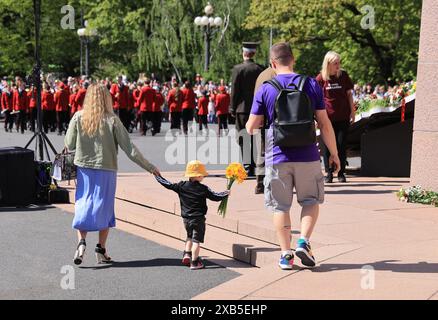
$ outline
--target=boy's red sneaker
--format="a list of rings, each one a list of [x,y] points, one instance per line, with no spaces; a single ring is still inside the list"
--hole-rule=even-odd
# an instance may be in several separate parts
[[[206,267],[205,266],[201,258],[199,256],[198,259],[195,260],[191,262],[190,267],[191,271],[192,270],[202,269]]]
[[[182,260],[182,264],[186,266],[190,266],[191,264],[191,256],[192,256],[191,252],[184,251],[183,257]]]

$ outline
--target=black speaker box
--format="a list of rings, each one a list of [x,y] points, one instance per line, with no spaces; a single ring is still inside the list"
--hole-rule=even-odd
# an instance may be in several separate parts
[[[18,147],[10,147],[6,148],[0,148],[0,206],[13,206],[18,207],[30,205],[35,202],[36,192],[35,170],[34,155],[34,151]]]

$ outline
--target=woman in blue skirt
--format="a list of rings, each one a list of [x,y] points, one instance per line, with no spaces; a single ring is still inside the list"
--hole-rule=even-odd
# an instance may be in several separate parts
[[[131,160],[147,171],[155,175],[160,175],[159,170],[145,159],[136,147],[131,141],[128,133],[118,117],[113,112],[112,98],[107,88],[103,85],[93,84],[88,88],[82,110],[74,115],[69,125],[65,140],[66,147],[70,150],[75,151],[75,157],[74,162],[77,167],[77,184],[75,200],[75,214],[72,227],[77,230],[79,241],[73,262],[78,265],[82,263],[86,247],[86,236],[88,232],[99,231],[99,242],[96,246],[95,251],[98,263],[110,263],[111,259],[106,252],[106,243],[110,228],[115,227],[115,216],[114,209],[117,168],[117,151],[119,146]]]

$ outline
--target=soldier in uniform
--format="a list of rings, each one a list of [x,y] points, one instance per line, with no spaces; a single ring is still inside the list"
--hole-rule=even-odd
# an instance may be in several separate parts
[[[230,112],[235,119],[236,129],[238,132],[238,143],[240,147],[244,164],[249,176],[254,176],[255,172],[255,163],[253,155],[253,137],[247,136],[245,125],[248,120],[253,101],[255,85],[258,77],[264,69],[260,64],[255,63],[253,59],[256,53],[256,49],[259,43],[249,42],[243,42],[243,56],[244,62],[235,66],[232,71],[232,81],[231,104]]]

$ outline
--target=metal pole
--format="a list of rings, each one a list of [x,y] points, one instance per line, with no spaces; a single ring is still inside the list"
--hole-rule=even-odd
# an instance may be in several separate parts
[[[80,39],[80,75],[82,76],[84,74],[83,71],[83,40],[81,36]],[[85,28],[84,27],[83,10],[81,10],[81,28]]]
[[[40,26],[41,4],[41,0],[34,0],[34,6],[35,28],[35,57],[36,63],[34,71],[34,83],[36,87],[37,94],[36,99],[37,109],[37,113],[38,133],[42,132],[41,104],[41,71],[40,48]],[[44,160],[43,140],[43,136],[40,134],[38,137],[39,158],[40,162]]]
[[[80,39],[80,74],[82,77],[83,73],[83,41],[81,37]]]
[[[206,45],[205,54],[205,68],[204,68],[206,72],[209,70],[210,60],[210,50],[211,32],[210,25],[209,23],[206,27],[205,34],[205,47]]]
[[[87,36],[85,36],[85,74],[88,79],[89,75],[89,60],[90,56],[89,47],[89,40]]]

